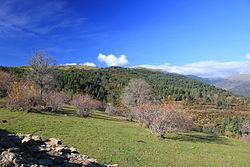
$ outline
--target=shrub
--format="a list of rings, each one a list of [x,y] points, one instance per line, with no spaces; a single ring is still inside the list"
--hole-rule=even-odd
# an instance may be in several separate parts
[[[0,71],[0,97],[6,97],[7,95],[8,90],[10,83],[12,80],[12,78],[8,73]]]
[[[250,135],[248,135],[245,134],[240,138],[245,141],[250,141]]]
[[[246,141],[250,141],[250,120],[244,120],[241,125],[242,139]]]
[[[46,95],[42,100],[41,102],[40,96],[39,89],[35,86],[28,82],[22,81],[18,81],[20,82],[12,82],[9,89],[7,101],[7,105],[12,108],[15,109],[19,109],[28,111],[35,110],[39,110],[56,111],[62,108],[64,102],[68,101],[69,97],[63,93],[58,92],[54,91],[48,91],[47,90]]]
[[[73,98],[71,103],[73,104],[76,109],[77,113],[78,116],[85,117],[89,116],[89,115],[91,111],[91,110],[99,108],[101,105],[101,103],[97,100],[93,99],[90,95],[74,94],[76,95],[73,95]]]
[[[238,137],[240,136],[242,132],[241,131],[242,122],[244,121],[244,118],[238,117],[226,117],[225,119],[224,117],[221,127],[223,129],[224,133],[221,135],[225,135],[231,137]]]
[[[37,107],[38,97],[38,91],[36,87],[27,82],[21,81],[19,82],[12,82],[9,89],[7,103],[8,106],[15,109],[20,109],[28,111],[33,109]]]

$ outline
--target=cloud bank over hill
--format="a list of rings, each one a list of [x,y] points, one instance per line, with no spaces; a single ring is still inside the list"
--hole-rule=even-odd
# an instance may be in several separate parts
[[[246,54],[245,56],[245,60],[241,61],[232,61],[228,62],[214,61],[208,61],[194,62],[189,64],[179,65],[174,65],[167,63],[156,65],[144,64],[146,65],[139,65],[135,67],[142,67],[152,69],[157,69],[162,70],[168,72],[181,74],[186,75],[194,75],[205,78],[220,78],[228,76],[235,74],[245,74],[250,73],[250,54]],[[126,56],[124,55],[116,56],[112,54],[106,55],[99,53],[98,57],[97,58],[98,61],[104,63],[108,66],[128,66],[129,62]],[[63,64],[66,65],[84,65],[89,66],[96,67],[96,64],[89,62],[88,62],[81,64],[73,63]]]
[[[246,54],[245,58],[247,59],[243,61],[219,62],[221,61],[206,61],[196,62],[188,64],[175,66],[168,63],[166,63],[158,65],[139,65],[139,67],[141,67],[153,69],[158,69],[173,73],[177,73],[185,75],[195,75],[200,77],[209,78],[215,78],[229,76],[235,74],[239,74],[250,73],[250,54]]]

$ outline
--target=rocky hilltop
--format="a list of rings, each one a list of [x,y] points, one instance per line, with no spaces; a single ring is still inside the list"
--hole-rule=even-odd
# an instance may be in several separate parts
[[[43,137],[39,136],[26,135],[20,134],[12,134],[5,131],[0,131],[0,166],[3,167],[45,167],[49,166],[54,167],[107,167],[118,166],[116,165],[102,165],[97,163],[96,159],[90,157],[85,155],[79,154],[75,148],[62,145],[61,139],[53,138],[47,139]]]

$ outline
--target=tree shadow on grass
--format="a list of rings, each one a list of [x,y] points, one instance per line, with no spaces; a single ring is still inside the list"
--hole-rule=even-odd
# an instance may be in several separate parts
[[[195,133],[178,133],[174,135],[168,135],[164,136],[164,139],[174,140],[183,141],[191,142],[198,143],[196,142],[205,143],[211,143],[220,144],[229,145],[227,139],[221,137],[216,135],[207,134],[199,133],[201,134]]]
[[[75,111],[71,109],[64,109],[63,107],[63,109],[56,111],[46,111],[48,110],[40,111],[41,110],[28,111],[31,113],[35,113],[45,115],[60,116],[62,115],[67,116],[72,116],[76,115]]]
[[[89,116],[90,118],[99,119],[113,121],[121,121],[119,119],[111,117],[107,115],[102,115],[94,113],[93,113]]]
[[[128,120],[124,119],[124,117],[120,116],[110,115],[104,112],[100,111],[94,111],[96,112],[92,112],[89,117],[91,118],[105,120],[112,121],[116,121],[123,122]]]

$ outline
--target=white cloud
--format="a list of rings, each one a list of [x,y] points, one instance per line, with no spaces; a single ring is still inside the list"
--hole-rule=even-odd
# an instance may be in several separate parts
[[[246,59],[250,60],[250,53],[247,53],[245,56]]]
[[[65,64],[59,64],[62,65],[77,65],[77,63],[67,63]]]
[[[85,63],[79,65],[92,66],[90,67],[95,67],[97,66],[93,63],[89,62],[85,62]]]
[[[86,62],[82,64],[72,63],[60,64],[63,65],[67,65],[72,66],[77,65],[81,65],[88,66],[95,67],[97,66],[93,63],[89,62]]]
[[[99,53],[98,58],[98,59],[100,62],[104,62],[109,66],[124,66],[128,64],[128,60],[127,60],[125,55],[120,55],[120,57],[117,57],[112,54],[108,55],[107,56],[101,53]]]
[[[250,60],[250,54],[247,54],[246,57],[247,60],[243,61],[220,62],[218,61],[208,61],[196,62],[188,64],[176,66],[167,63],[159,65],[141,65],[138,67],[143,67],[153,69],[158,69],[173,73],[177,73],[185,75],[194,75],[207,78],[212,78],[229,76],[235,74],[239,74],[250,73],[250,63],[249,58]]]

